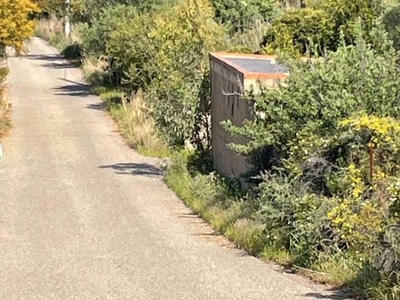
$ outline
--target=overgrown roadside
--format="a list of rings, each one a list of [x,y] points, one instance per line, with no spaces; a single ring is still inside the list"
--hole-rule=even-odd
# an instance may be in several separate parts
[[[118,91],[102,92],[100,96],[104,102],[109,113],[117,124],[122,135],[128,144],[132,148],[142,155],[161,158],[170,156],[171,152],[164,141],[160,138],[155,126],[154,121],[149,115],[147,111],[147,107],[140,92],[128,98],[126,98],[123,92]]]
[[[399,49],[394,42],[397,32],[384,11],[392,11],[380,1],[357,0],[353,7],[340,0],[313,1],[305,8],[279,11],[264,1],[252,1],[262,12],[275,19],[270,23],[260,20],[245,30],[242,22],[234,22],[243,13],[247,23],[256,12],[225,7],[224,1],[190,0],[171,1],[171,5],[163,5],[157,0],[151,8],[140,5],[111,5],[98,10],[80,12],[76,31],[80,32],[84,56],[82,68],[88,81],[102,98],[129,144],[141,153],[157,156],[172,155],[172,163],[166,172],[165,181],[182,199],[216,229],[253,255],[285,265],[318,281],[351,288],[355,296],[364,299],[399,299],[400,276],[399,223],[399,173],[398,169],[400,142],[397,138],[400,118],[397,107],[399,70],[398,65]],[[252,52],[284,53],[280,60],[290,68],[290,75],[285,85],[273,91],[264,90],[258,97],[250,93],[257,105],[253,119],[238,127],[226,122],[224,127],[234,135],[245,135],[250,142],[245,145],[228,145],[249,158],[255,168],[242,178],[257,183],[248,193],[241,192],[236,182],[220,178],[210,167],[210,79],[207,53],[215,51],[246,50],[250,46]],[[321,57],[312,64],[292,59],[304,55]]]
[[[254,210],[251,203],[245,200],[237,182],[228,182],[214,172],[207,174],[201,174],[195,163],[196,158],[194,154],[189,151],[182,151],[174,155],[172,162],[165,175],[165,180],[168,186],[175,191],[184,202],[204,219],[209,222],[216,231],[227,236],[230,240],[235,242],[238,246],[252,254],[257,255],[261,253],[263,249],[262,233],[264,229],[264,225],[256,221],[253,217]]]
[[[1,67],[0,70],[0,141],[5,135],[7,133],[11,126],[10,117],[10,106],[8,102],[7,103],[6,93],[6,89],[7,87],[5,83],[7,76],[8,72],[8,68],[4,67]]]

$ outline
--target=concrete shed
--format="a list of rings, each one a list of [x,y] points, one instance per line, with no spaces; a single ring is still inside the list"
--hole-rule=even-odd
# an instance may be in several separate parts
[[[251,119],[252,104],[251,99],[245,99],[240,96],[243,90],[247,90],[256,85],[258,81],[262,82],[266,87],[276,87],[279,81],[284,79],[288,76],[288,72],[287,68],[276,63],[277,56],[230,53],[211,53],[209,57],[210,59],[211,81],[211,112],[212,134],[212,143],[213,161],[215,170],[226,177],[238,177],[247,171],[249,167],[244,157],[238,155],[235,151],[231,150],[226,146],[230,143],[246,143],[245,137],[233,137],[221,126],[221,122],[227,120],[231,120],[234,125],[241,125],[245,119]]]

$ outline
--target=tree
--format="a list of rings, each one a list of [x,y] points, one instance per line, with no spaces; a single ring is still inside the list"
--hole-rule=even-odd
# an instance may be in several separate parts
[[[289,11],[273,21],[271,27],[268,31],[261,44],[265,47],[265,52],[273,54],[277,49],[295,55],[302,55],[309,51],[312,55],[315,48],[320,54],[327,50],[335,50],[337,40],[335,39],[334,24],[331,20],[331,16],[323,10],[319,9],[306,8]]]
[[[373,28],[375,20],[380,17],[383,11],[383,7],[382,0],[355,0],[351,1],[343,0],[326,0],[321,2],[321,9],[322,9],[332,16],[332,20],[334,23],[336,36],[339,38],[341,32],[343,33],[348,43],[354,44],[357,38],[355,28],[358,22],[360,21],[364,30],[368,32]]]
[[[247,0],[243,1],[231,0],[211,0],[215,13],[215,19],[219,22],[227,26],[234,31],[242,31],[248,28],[257,20],[269,21],[275,12],[275,4],[270,0]]]
[[[199,94],[208,60],[208,53],[214,51],[222,39],[224,32],[223,28],[214,21],[212,8],[207,0],[181,0],[177,5],[155,12],[144,13],[133,19],[127,19],[120,23],[107,42],[107,54],[114,59],[114,68],[122,74],[123,83],[131,89],[144,89],[146,93],[146,98],[152,109],[152,114],[160,130],[171,145],[182,145],[186,140],[190,140],[197,125],[196,114],[199,104]]]
[[[356,0],[352,1],[342,0],[325,0],[323,1],[311,1],[308,7],[289,11],[273,21],[272,25],[263,42],[267,52],[273,52],[278,51],[290,52],[299,55],[303,55],[313,47],[317,47],[320,54],[327,50],[336,50],[339,45],[339,41],[342,35],[346,44],[350,45],[355,43],[357,38],[356,25],[359,21],[362,27],[365,32],[369,32],[372,28],[375,21],[382,15],[383,7],[381,0]]]
[[[65,15],[66,9],[66,1],[64,0],[35,0],[32,2],[35,2],[43,13],[52,14],[58,16],[56,17],[61,17]]]
[[[147,1],[139,0],[71,0],[71,8],[73,15],[73,20],[76,22],[86,22],[90,25],[98,18],[104,8],[109,7],[120,4],[134,7],[141,12],[146,12],[152,10],[156,6],[161,5],[167,3],[172,3],[176,1],[172,0],[145,0]]]
[[[34,26],[34,21],[29,18],[29,14],[37,10],[37,5],[29,0],[2,0],[0,3],[0,55],[4,57],[6,47],[13,47],[18,53],[22,51],[24,47],[23,42],[33,34]]]
[[[112,32],[117,29],[117,25],[127,21],[133,19],[137,16],[137,9],[131,5],[118,4],[111,6],[107,6],[101,9],[97,18],[93,20],[91,25],[83,28],[81,33],[82,42],[82,46],[85,53],[89,55],[95,55],[100,56],[106,54],[106,44],[109,40]]]
[[[400,5],[397,5],[387,10],[383,16],[383,22],[391,40],[393,41],[394,46],[398,51],[400,48]]]

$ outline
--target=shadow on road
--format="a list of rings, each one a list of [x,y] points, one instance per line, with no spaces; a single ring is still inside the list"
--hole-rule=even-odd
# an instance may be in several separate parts
[[[332,290],[335,293],[331,295],[324,295],[320,293],[308,293],[304,295],[306,297],[312,299],[331,299],[344,300],[351,299],[349,295],[341,291],[334,289]]]
[[[189,219],[193,219],[197,220],[199,219],[204,221],[205,222],[196,212],[192,211],[191,211],[188,213],[178,215],[178,218]]]
[[[93,94],[90,90],[90,85],[72,81],[64,79],[59,79],[69,83],[52,89],[56,91],[54,94],[57,95],[71,96],[80,97],[85,97],[93,95]]]
[[[125,175],[143,176],[152,177],[157,177],[162,176],[162,170],[152,165],[145,163],[116,163],[118,164],[109,165],[105,165],[98,167],[101,169],[114,169],[116,174]]]
[[[77,65],[72,63],[60,61],[61,62],[50,62],[41,64],[41,66],[48,68],[55,69],[67,69],[76,68],[77,66]]]
[[[79,63],[72,61],[66,61],[62,55],[55,54],[51,55],[32,55],[26,54],[28,55],[22,55],[21,58],[24,58],[30,60],[42,61],[44,62],[41,66],[53,69],[64,69],[75,68],[79,66]]]
[[[62,56],[57,54],[49,55],[33,55],[25,54],[27,55],[22,55],[21,58],[25,58],[31,60],[51,61],[59,60],[58,61],[64,60]]]
[[[104,102],[98,102],[100,103],[96,103],[87,105],[87,108],[97,110],[103,111],[106,110],[107,106],[108,105]]]

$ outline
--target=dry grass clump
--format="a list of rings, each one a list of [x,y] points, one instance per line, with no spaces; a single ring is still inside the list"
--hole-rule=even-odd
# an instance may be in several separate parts
[[[35,36],[39,37],[45,40],[50,40],[51,37],[55,35],[59,35],[63,34],[63,26],[62,21],[58,19],[55,17],[51,17],[48,19],[42,19],[38,21],[37,21],[34,34],[35,34]]]
[[[148,109],[140,91],[132,95],[128,100],[121,92],[117,92],[102,93],[101,98],[105,101],[112,116],[117,121],[120,130],[122,134],[132,148],[145,155],[159,157],[164,157],[169,155],[169,150],[165,143],[158,136],[154,121],[151,117]]]

